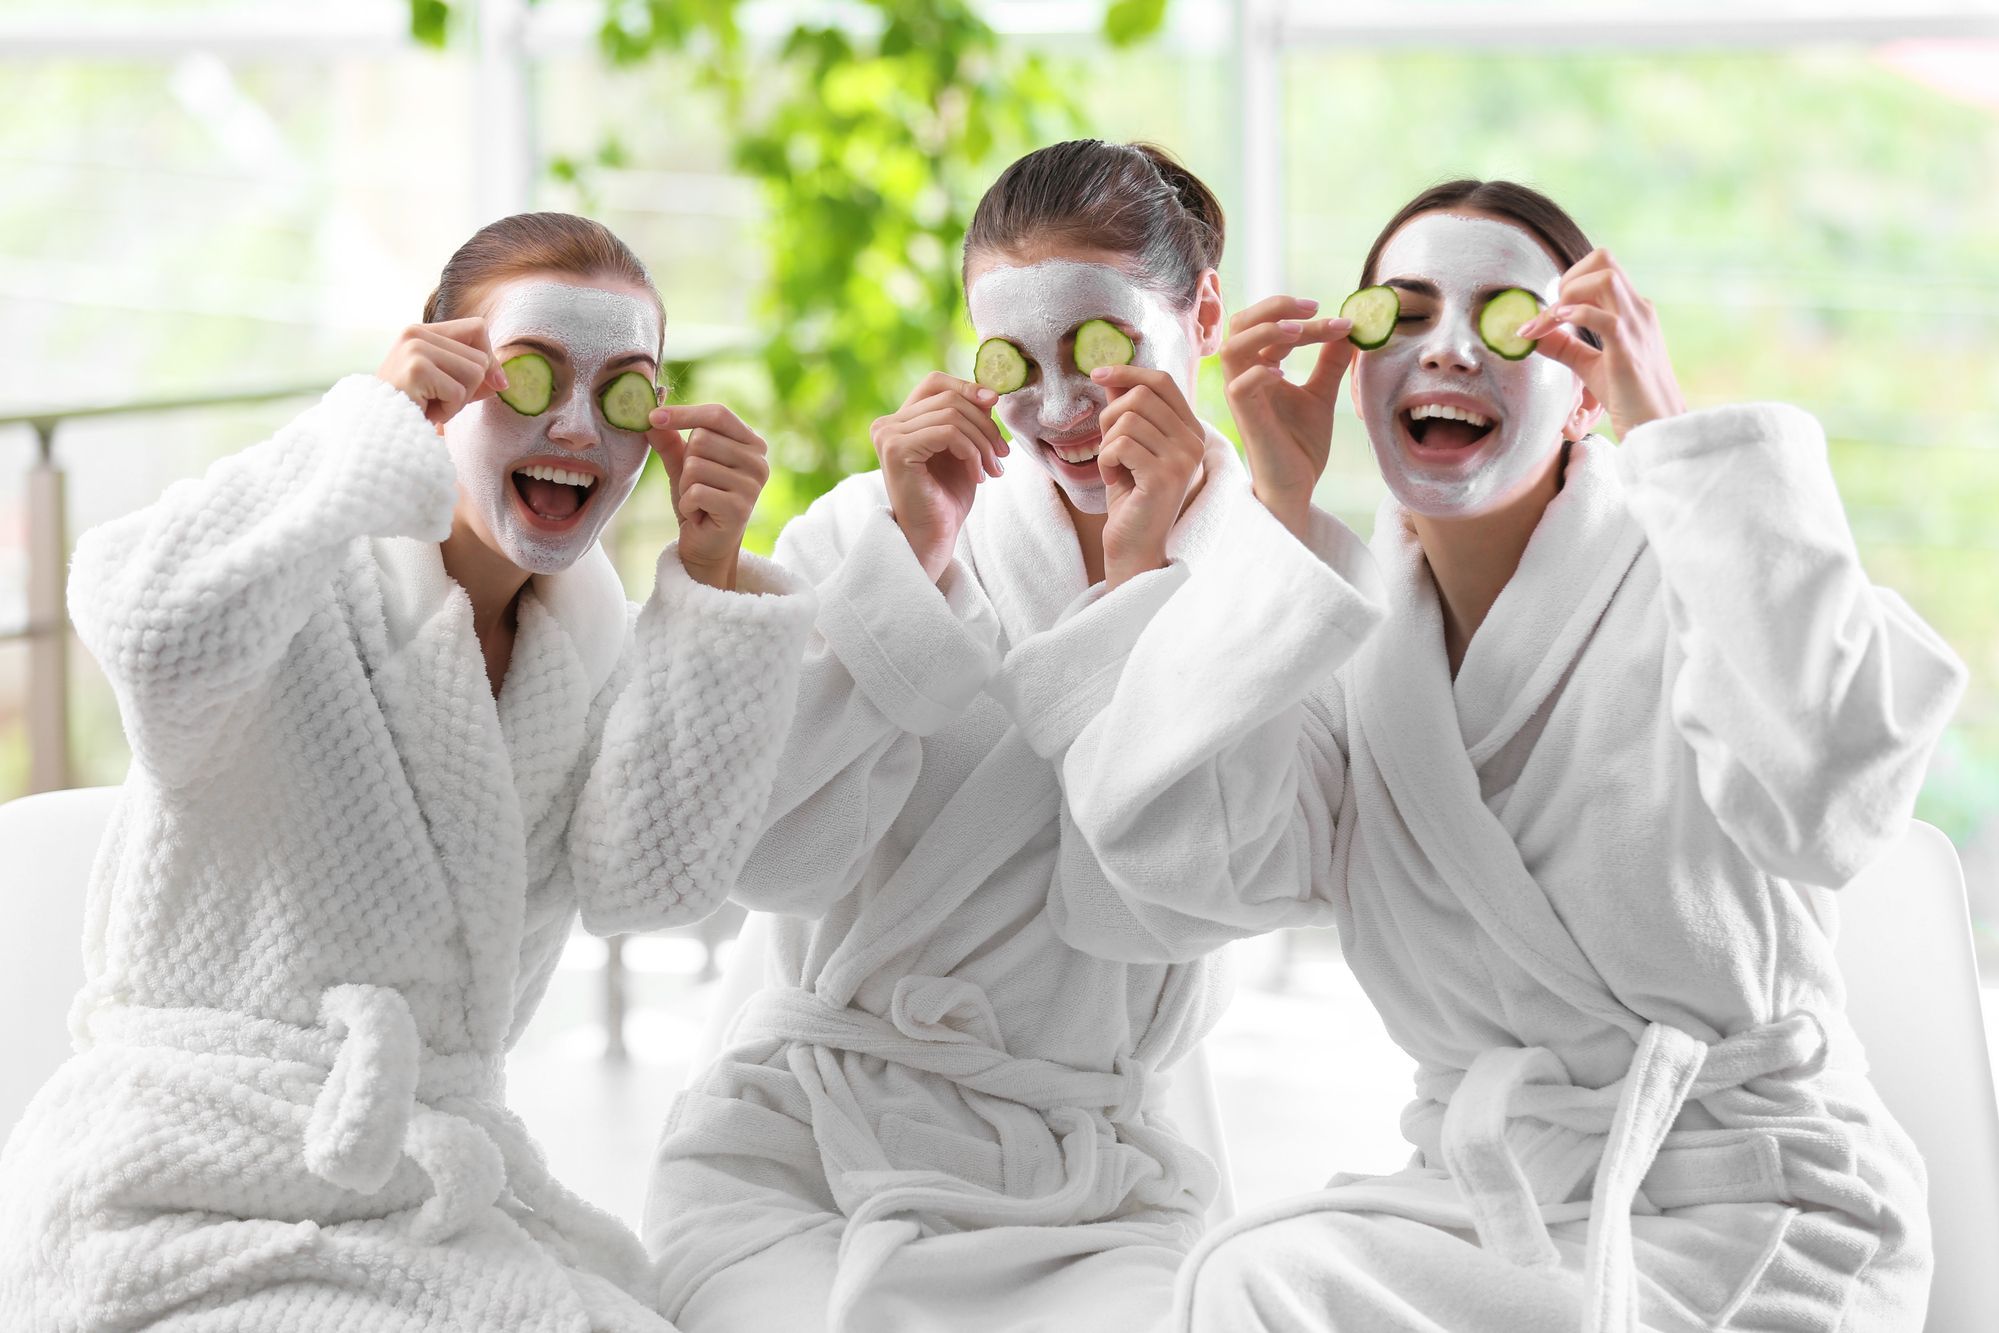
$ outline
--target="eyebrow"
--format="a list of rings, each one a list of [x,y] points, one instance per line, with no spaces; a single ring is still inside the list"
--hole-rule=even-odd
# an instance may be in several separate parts
[[[1439,287],[1426,279],[1402,277],[1385,279],[1380,285],[1408,292],[1413,295],[1441,300],[1442,294]],[[1496,283],[1480,289],[1475,295],[1474,304],[1481,304],[1502,292],[1513,289],[1520,285],[1513,283]]]
[[[568,358],[566,352],[558,346],[533,335],[519,335],[506,340],[501,346],[523,346],[550,357],[567,362]],[[622,355],[607,363],[606,370],[637,363],[642,363],[656,368],[657,363],[651,354],[636,350]]]

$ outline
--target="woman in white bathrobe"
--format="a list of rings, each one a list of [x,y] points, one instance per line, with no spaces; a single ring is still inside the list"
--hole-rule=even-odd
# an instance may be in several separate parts
[[[49,1333],[84,1330],[663,1333],[644,1252],[630,1231],[560,1187],[502,1096],[503,1057],[536,1006],[579,909],[589,929],[625,932],[700,918],[725,895],[759,822],[790,711],[813,598],[793,578],[737,549],[765,471],[762,442],[716,406],[656,410],[649,431],[614,427],[599,396],[624,373],[657,376],[663,313],[643,267],[611,232],[581,218],[539,213],[495,222],[455,254],[421,324],[404,332],[376,375],[349,377],[277,434],[79,541],[70,590],[75,626],[117,690],[134,759],[90,888],[75,1055],[37,1096],[0,1157],[0,1327]],[[644,609],[629,604],[596,536],[636,481],[650,445],[664,456],[683,524]],[[536,416],[528,378],[545,367],[549,395]]]
[[[1084,874],[1063,877],[1056,917],[1065,938],[1115,959],[1194,958],[1229,938],[1295,925],[1337,924],[1350,966],[1419,1070],[1402,1128],[1417,1152],[1400,1173],[1353,1178],[1238,1220],[1203,1243],[1184,1274],[1176,1326],[1206,1330],[1917,1330],[1929,1275],[1923,1165],[1868,1083],[1832,953],[1833,893],[1904,831],[1930,752],[1962,689],[1963,669],[1935,633],[1861,570],[1814,420],[1782,405],[1686,412],[1650,305],[1552,202],[1507,183],[1456,182],[1419,196],[1384,232],[1363,273],[1399,292],[1400,320],[1385,345],[1355,356],[1354,398],[1389,487],[1369,552],[1308,500],[1326,458],[1350,325],[1282,296],[1241,313],[1222,358],[1261,501],[1232,510],[1211,559],[1165,604],[1122,663],[1110,698],[1060,756]],[[1536,352],[1507,361],[1477,331],[1485,301],[1517,286],[1551,306],[1522,330]],[[1282,357],[1310,341],[1325,344],[1309,379],[1285,380]],[[1606,407],[1622,444],[1588,433]]]
[[[1214,1167],[1159,1114],[1163,1074],[1212,1024],[1225,991],[1212,959],[1179,965],[1109,963],[1070,947],[1045,912],[1062,845],[1056,771],[1042,755],[1088,719],[1073,703],[1182,576],[1181,557],[1212,543],[1217,499],[1247,485],[1233,451],[1188,408],[1196,366],[1220,341],[1220,210],[1207,190],[1162,153],[1080,140],[1042,150],[1011,166],[980,202],[965,245],[969,311],[980,338],[1008,340],[1027,367],[1025,385],[1006,395],[934,374],[873,431],[882,470],[847,479],[785,530],[776,557],[819,590],[820,607],[765,828],[735,892],[745,906],[777,914],[765,988],[738,1019],[726,1052],[675,1104],[659,1150],[644,1231],[662,1270],[662,1309],[689,1333],[736,1330],[1138,1330],[1164,1321],[1175,1274],[1219,1188]],[[1076,331],[1105,318],[1133,340],[1133,363],[1082,374],[1075,362]]]

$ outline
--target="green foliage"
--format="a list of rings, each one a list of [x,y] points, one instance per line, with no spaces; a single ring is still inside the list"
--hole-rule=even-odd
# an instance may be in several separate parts
[[[410,0],[410,31],[413,38],[421,44],[440,49],[446,44],[450,9],[445,0]]]
[[[1115,46],[1130,46],[1153,34],[1163,22],[1166,9],[1166,0],[1112,0],[1106,11],[1104,22],[1105,37]]]

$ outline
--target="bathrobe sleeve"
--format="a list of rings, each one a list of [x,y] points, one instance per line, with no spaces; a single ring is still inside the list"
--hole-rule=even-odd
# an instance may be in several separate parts
[[[590,770],[570,826],[569,844],[584,927],[599,934],[654,930],[704,918],[729,895],[763,821],[774,775],[793,714],[801,656],[817,602],[807,584],[774,563],[745,553],[740,558],[737,591],[713,588],[688,576],[674,543],[660,556],[655,592],[638,613],[624,659],[606,695],[611,698]]]
[[[1660,565],[1672,640],[1667,677],[1673,721],[1695,754],[1702,797],[1727,833],[1759,867],[1779,878],[1816,885],[1841,886],[1882,853],[1907,825],[1931,752],[1962,694],[1966,670],[1946,645],[1895,593],[1871,585],[1862,567],[1831,473],[1823,431],[1809,413],[1774,403],[1713,409],[1646,424],[1631,432],[1618,454],[1632,509]]]
[[[357,538],[402,536],[440,542],[449,533],[456,488],[449,452],[413,401],[379,378],[356,374],[340,381],[318,402],[269,439],[218,462],[201,477],[176,483],[149,507],[99,526],[78,540],[69,585],[71,620],[117,693],[135,759],[163,783],[176,784],[199,773],[215,745],[229,737],[233,709],[258,706],[289,643],[325,600],[346,549]]]
[[[1229,512],[1211,554],[1192,567],[1145,623],[1076,650],[1110,659],[1114,670],[1088,662],[1068,670],[1079,698],[1061,701],[1050,691],[1050,711],[1081,722],[1073,728],[1023,722],[1033,742],[1058,761],[1065,794],[1060,877],[1050,901],[1051,919],[1065,940],[1088,952],[1115,960],[1176,962],[1195,958],[1228,940],[1293,925],[1326,923],[1333,911],[1336,818],[1344,795],[1346,762],[1339,736],[1335,673],[1384,615],[1372,560],[1356,535],[1316,509],[1310,543],[1300,543],[1247,493]]]
[[[795,718],[779,762],[764,832],[751,852],[735,894],[750,909],[816,917],[857,885],[874,850],[910,795],[921,765],[921,739],[943,726],[979,694],[997,666],[998,618],[962,559],[956,557],[936,584],[929,579],[888,511],[877,473],[849,479],[788,527],[778,542],[777,560],[817,588],[818,616],[805,643]]]

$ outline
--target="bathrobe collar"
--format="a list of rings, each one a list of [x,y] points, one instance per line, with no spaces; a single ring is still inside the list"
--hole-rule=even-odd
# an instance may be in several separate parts
[[[1592,439],[1574,447],[1562,492],[1551,502],[1515,574],[1475,637],[1454,688],[1445,655],[1440,601],[1406,513],[1390,500],[1379,511],[1372,547],[1387,586],[1390,614],[1378,633],[1354,660],[1355,755],[1377,766],[1411,839],[1410,855],[1424,861],[1486,931],[1523,967],[1577,1008],[1637,1037],[1645,1024],[1615,999],[1527,869],[1512,838],[1482,799],[1476,764],[1519,731],[1569,669],[1643,545],[1626,509],[1605,445]]]
[[[499,701],[492,696],[466,593],[445,571],[439,544],[393,537],[370,542],[381,600],[380,638],[370,647],[378,697],[464,929],[471,966],[467,1021],[479,1037],[502,1040],[510,1018],[527,889],[526,835],[550,810],[585,748],[591,700],[611,674],[621,650],[627,611],[621,585],[600,546],[566,571],[532,579],[520,601],[516,641]]]

